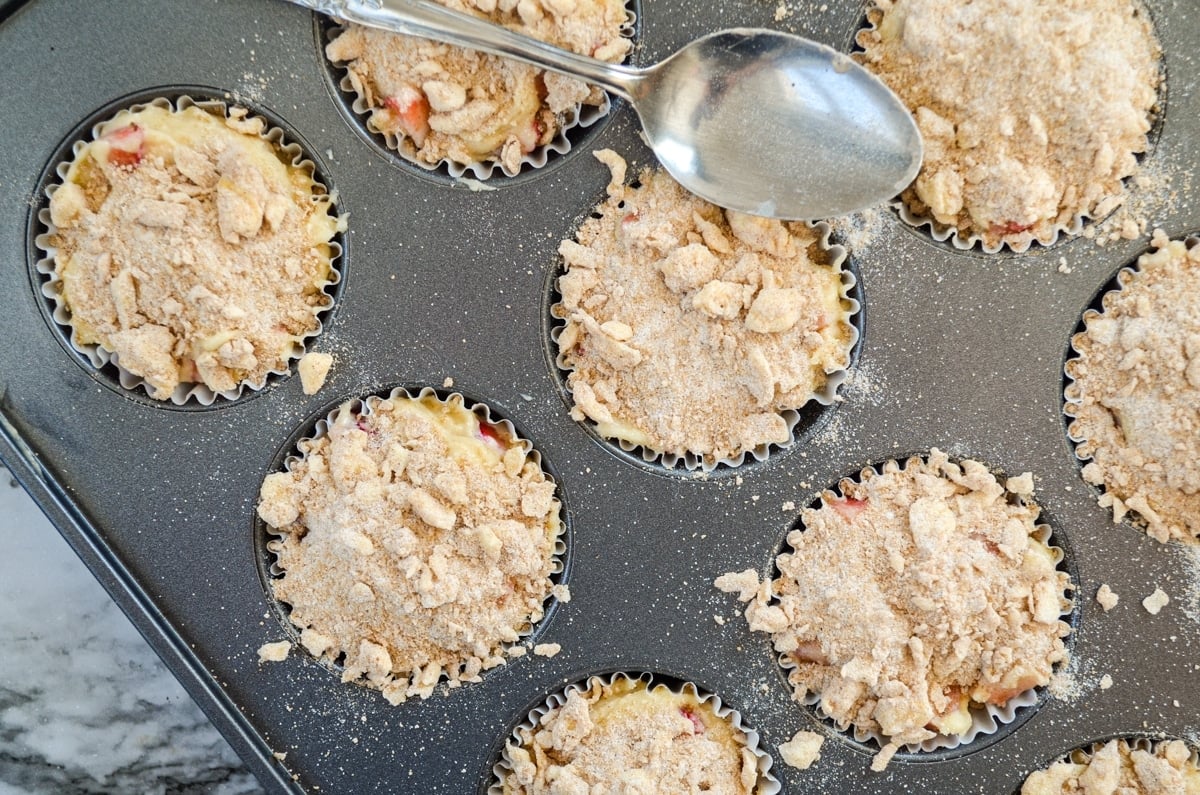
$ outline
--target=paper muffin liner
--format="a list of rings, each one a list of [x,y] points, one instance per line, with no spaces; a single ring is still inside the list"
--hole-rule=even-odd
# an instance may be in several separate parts
[[[935,242],[948,243],[958,251],[970,251],[977,247],[986,254],[998,254],[1006,248],[1017,254],[1026,253],[1035,242],[1044,247],[1052,247],[1064,239],[1068,240],[1081,236],[1089,223],[1098,224],[1114,213],[1125,201],[1124,194],[1115,194],[1102,199],[1095,208],[1077,213],[1070,221],[1054,224],[1049,231],[1039,235],[1021,232],[1015,241],[1003,240],[997,243],[989,243],[978,233],[963,234],[957,227],[941,223],[931,216],[914,210],[904,196],[915,189],[910,185],[888,204],[905,224],[916,230],[925,231]],[[852,38],[851,50],[854,55],[865,51],[858,38],[862,33],[876,30],[882,14],[872,0]],[[1147,149],[1135,154],[1140,164],[1153,148],[1157,131],[1160,127],[1165,105],[1165,78],[1159,84],[1156,109],[1151,117],[1153,128],[1146,137]],[[1136,172],[1122,179],[1123,186],[1138,176]],[[914,195],[913,200],[919,202]]]
[[[1039,770],[1043,771],[1058,763],[1089,764],[1094,754],[1114,739],[1131,750],[1140,750],[1154,754],[1165,744],[1181,738],[1157,736],[1150,736],[1143,734],[1131,734],[1129,735],[1119,735],[1078,747],[1062,755],[1050,760]],[[1200,771],[1200,751],[1191,743],[1185,742],[1191,752],[1189,763]]]
[[[973,726],[961,735],[940,734],[923,742],[900,745],[900,752],[911,754],[968,749],[977,739],[995,734],[1018,720],[1021,709],[1035,707],[1041,702],[1040,693],[1046,689],[1045,685],[1018,693],[1000,706],[989,704],[969,706]],[[852,724],[844,726],[822,709],[820,693],[808,692],[800,701],[816,715],[823,724],[844,735],[849,735],[857,743],[874,745],[881,749],[889,743],[888,737],[877,730],[868,730]],[[842,496],[850,483],[866,481],[883,474],[883,468],[895,463],[903,472],[911,464],[928,461],[928,455],[913,455],[904,460],[890,459],[880,464],[864,467],[856,477],[843,477],[834,488],[823,490],[818,498],[823,505]],[[1052,554],[1058,571],[1069,574],[1065,568],[1066,556],[1062,548],[1052,543],[1053,530],[1047,523],[1038,523],[1031,537],[1047,546]],[[1076,606],[1074,599],[1064,595],[1060,602],[1060,618],[1069,625]],[[799,666],[785,653],[776,656],[791,689],[791,673]],[[1005,489],[1009,500],[1023,499]],[[1074,591],[1074,582],[1068,581],[1065,591]],[[951,461],[958,463],[963,459],[951,456]],[[1003,485],[1004,479],[997,475],[997,480]]]
[[[1064,383],[1064,400],[1063,411],[1067,424],[1066,432],[1075,456],[1081,467],[1093,462],[1092,444],[1083,433],[1076,418],[1083,399],[1080,385],[1076,379],[1076,373],[1083,354],[1080,346],[1087,333],[1089,324],[1105,315],[1111,308],[1116,297],[1136,276],[1140,269],[1136,259],[1133,264],[1122,267],[1101,289],[1097,296],[1082,314],[1075,331],[1071,335],[1067,357],[1063,367]],[[1135,508],[1127,508],[1125,518],[1144,532],[1149,524]],[[1200,235],[1192,235],[1183,239],[1189,251],[1200,244]],[[1089,484],[1101,496],[1108,491],[1103,485]]]
[[[790,439],[782,443],[763,443],[734,457],[706,461],[703,455],[690,452],[681,455],[659,451],[621,439],[612,439],[595,434],[604,444],[616,447],[624,453],[640,458],[643,462],[672,471],[711,473],[722,467],[736,469],[751,461],[759,463],[765,462],[772,454],[792,447],[803,430],[815,423],[810,417],[807,422],[802,410],[814,403],[823,408],[828,408],[839,401],[838,391],[847,378],[855,357],[861,334],[859,326],[862,305],[854,296],[858,283],[854,272],[847,267],[848,251],[843,245],[831,243],[831,228],[827,222],[805,222],[807,227],[818,232],[817,244],[829,260],[827,266],[840,274],[839,297],[847,306],[839,320],[850,327],[848,367],[827,373],[824,385],[811,395],[806,404],[777,412],[785,420]],[[571,395],[566,376],[574,370],[566,363],[558,342],[566,321],[561,318],[563,309],[560,303],[552,298],[550,338],[555,352],[555,364],[564,393]],[[554,296],[558,296],[557,278],[565,272],[560,266],[552,282]],[[594,432],[594,423],[586,419],[583,424]]]
[[[511,731],[502,747],[500,758],[492,767],[493,781],[487,791],[487,795],[503,795],[503,782],[513,771],[512,761],[508,754],[509,741],[519,746],[523,743],[519,732],[533,730],[548,713],[565,705],[570,691],[584,693],[595,687],[611,686],[619,679],[632,683],[642,681],[652,690],[661,687],[678,694],[687,693],[694,695],[702,703],[709,704],[717,717],[727,721],[746,736],[745,745],[757,758],[758,780],[755,795],[776,795],[782,790],[782,784],[771,771],[773,759],[761,746],[758,731],[744,724],[741,712],[723,703],[719,696],[702,690],[693,683],[685,681],[676,686],[669,685],[650,672],[617,672],[605,675],[591,675],[583,681],[570,684],[562,690],[552,694],[528,712],[524,719]]]
[[[135,113],[152,106],[173,112],[182,111],[193,106],[226,118],[231,107],[243,105],[205,97],[195,98],[188,92],[173,97],[161,96],[119,109],[93,124],[86,136],[76,140],[71,147],[70,154],[55,165],[53,171],[55,180],[46,187],[42,204],[36,213],[38,228],[33,242],[41,255],[34,266],[41,280],[41,294],[47,302],[50,316],[70,347],[99,372],[110,366],[116,370],[116,381],[122,389],[129,391],[143,390],[150,397],[151,387],[144,379],[121,366],[118,355],[98,344],[84,344],[79,341],[69,308],[60,294],[61,279],[57,276],[55,264],[57,250],[50,240],[59,231],[50,218],[49,199],[65,180],[69,169],[88,145],[100,137],[101,128],[123,110]],[[247,392],[260,392],[275,378],[286,377],[290,372],[292,363],[304,355],[310,341],[324,331],[324,317],[333,307],[336,298],[328,291],[340,284],[342,276],[339,263],[344,251],[341,241],[342,233],[338,231],[329,242],[329,279],[321,289],[326,300],[313,310],[318,325],[295,342],[283,367],[271,370],[258,380],[241,382],[235,389],[215,391],[203,383],[184,382],[177,386],[168,401],[177,407],[193,403],[208,407],[220,400],[233,402]],[[247,118],[260,118],[268,125],[260,137],[286,157],[289,167],[303,170],[314,184],[314,198],[332,197],[331,210],[336,209],[337,197],[323,181],[314,162],[297,142],[289,140],[288,133],[251,108]]]
[[[528,458],[541,469],[547,481],[555,484],[555,502],[559,511],[558,529],[554,540],[549,578],[552,584],[565,584],[568,534],[560,484],[545,467],[540,451],[518,432],[511,419],[494,417],[487,403],[470,400],[460,392],[439,390],[427,386],[419,389],[400,387],[392,388],[386,395],[374,394],[341,402],[317,421],[311,433],[299,438],[288,448],[299,449],[302,444],[325,437],[342,412],[347,409],[356,416],[368,416],[384,401],[396,399],[421,399],[431,397],[448,406],[461,407],[476,414],[482,423],[502,428],[512,442],[519,445]],[[291,606],[275,597],[273,582],[285,576],[286,571],[279,566],[275,544],[285,536],[276,532],[260,518],[255,516],[256,532],[263,542],[259,557],[262,579],[281,624],[292,645],[312,657],[300,642],[300,628],[290,620]],[[546,621],[558,598],[549,590],[543,602],[543,614],[535,620],[529,620],[517,630],[518,640],[497,645],[505,651],[527,642]],[[330,649],[327,654],[313,658],[335,673],[342,674],[344,650]],[[455,671],[459,677],[451,680],[444,669],[439,681],[453,688],[464,682],[481,682],[479,674],[469,675],[463,662]],[[289,453],[283,460],[283,470],[290,472],[293,466],[304,458],[303,454]],[[509,661],[505,659],[493,668]]]
[[[592,127],[609,115],[613,104],[611,96],[605,91],[599,105],[580,104],[558,117],[559,128],[554,138],[547,143],[537,147],[523,157],[517,170],[510,173],[497,158],[481,162],[463,163],[444,158],[435,163],[425,162],[418,157],[416,148],[408,138],[377,129],[371,121],[373,107],[355,89],[349,73],[348,63],[334,62],[324,52],[326,46],[342,32],[344,24],[336,18],[322,16],[318,23],[318,42],[321,50],[320,57],[329,69],[338,94],[337,99],[354,125],[367,134],[368,138],[387,153],[394,154],[409,164],[429,173],[444,171],[454,180],[485,181],[495,176],[514,177],[523,172],[543,168],[553,157],[565,155],[572,150],[577,132]],[[626,5],[627,19],[621,27],[622,38],[634,38],[637,22],[636,14],[631,0]]]

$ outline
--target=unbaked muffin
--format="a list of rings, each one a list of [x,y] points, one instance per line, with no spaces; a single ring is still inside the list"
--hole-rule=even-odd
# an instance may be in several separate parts
[[[1133,0],[874,0],[868,16],[871,26],[858,34],[859,60],[888,84],[914,113],[925,142],[925,165],[901,198],[915,223],[930,222],[941,239],[950,234],[966,246],[980,240],[986,251],[997,251],[1003,244],[1022,252],[1035,240],[1050,244],[1064,231],[1079,232],[1082,217],[1102,218],[1122,202],[1122,180],[1136,172],[1136,154],[1145,151],[1162,76],[1161,51],[1145,9]]]
[[[585,689],[569,687],[563,700],[517,731],[520,741],[506,745],[499,790],[504,795],[549,795],[553,793],[642,793],[658,795],[753,795],[762,792],[758,757],[749,747],[746,733],[735,726],[729,716],[719,716],[711,699],[698,696],[694,686],[686,685],[679,691],[618,675],[609,683],[593,677]]]
[[[368,128],[384,136],[389,147],[428,169],[443,162],[472,168],[477,177],[488,177],[495,163],[509,176],[517,174],[530,154],[559,137],[564,128],[599,118],[599,114],[581,114],[581,107],[607,107],[607,96],[597,87],[525,64],[429,40],[405,36],[349,23],[325,48],[328,59],[345,67],[347,86],[358,97],[354,110],[369,113]],[[632,46],[626,34],[629,14],[621,0],[437,0],[455,11],[473,14],[567,50],[615,63],[622,61]]]
[[[1195,754],[1181,741],[1162,742],[1151,748],[1148,742],[1131,744],[1125,740],[1112,740],[1088,752],[1076,751],[1063,761],[1055,762],[1048,769],[1031,774],[1021,788],[1021,795],[1162,795],[1200,795],[1200,773]]]
[[[428,697],[439,682],[479,681],[480,672],[504,663],[506,651],[544,615],[544,602],[552,593],[566,599],[565,587],[552,582],[562,525],[555,484],[545,475],[529,443],[516,438],[509,423],[495,423],[467,408],[458,394],[443,401],[430,390],[415,398],[400,390],[386,399],[370,398],[364,407],[347,402],[329,422],[327,432],[299,443],[302,455],[283,472],[270,474],[262,484],[258,514],[279,538],[268,543],[282,574],[270,582],[275,597],[288,606],[302,646],[315,657],[343,664],[343,681],[363,679],[395,704],[413,695]]]
[[[244,109],[181,104],[177,110],[164,102],[122,112],[99,126],[94,140],[78,145],[61,183],[52,189],[49,205],[50,234],[44,239],[54,255],[48,290],[59,302],[72,331],[72,345],[81,350],[99,349],[123,370],[139,378],[154,399],[184,401],[194,385],[233,398],[242,387],[262,388],[269,373],[287,372],[289,361],[303,353],[303,340],[321,330],[318,314],[333,303],[323,290],[338,278],[332,265],[334,235],[345,226],[331,213],[332,199],[314,179],[311,165],[299,162],[299,148],[284,149],[262,119],[248,116]]]
[[[1048,683],[1055,665],[1066,658],[1068,576],[1056,568],[1060,553],[1048,546],[1049,529],[1038,525],[1030,475],[1009,479],[1005,487],[981,464],[967,459],[957,464],[935,448],[928,456],[863,470],[860,480],[842,480],[839,493],[824,491],[819,506],[802,511],[800,528],[787,535],[791,551],[777,557],[778,579],[759,583],[753,570],[719,577],[715,585],[749,603],[745,612],[752,630],[770,633],[798,700],[814,703],[843,730],[853,727],[859,739],[875,738],[883,746],[872,767],[881,770],[900,747],[946,737],[955,746],[984,730],[1012,700]]]
[[[1068,433],[1078,442],[1077,454],[1085,463],[1083,479],[1104,489],[1100,504],[1112,508],[1115,522],[1132,513],[1151,536],[1159,541],[1200,539],[1200,294],[1195,287],[1200,279],[1200,246],[1189,247],[1182,241],[1170,241],[1159,231],[1153,239],[1155,250],[1140,257],[1136,269],[1122,271],[1118,277],[1119,287],[1103,295],[1101,312],[1090,310],[1084,314],[1084,329],[1071,340],[1077,356],[1067,362],[1066,412],[1072,419]]]
[[[560,249],[566,272],[557,280],[561,299],[552,312],[565,323],[556,337],[559,366],[568,372],[567,383],[574,403],[572,417],[592,423],[599,435],[663,458],[711,468],[720,462],[740,463],[749,452],[763,457],[768,446],[789,443],[796,410],[812,400],[832,403],[858,335],[849,318],[859,307],[846,293],[853,280],[840,269],[845,250],[828,246],[825,228],[765,219],[721,209],[685,191],[664,170],[645,170],[632,185],[624,184],[626,163],[608,150],[597,153],[614,171],[608,197]]]

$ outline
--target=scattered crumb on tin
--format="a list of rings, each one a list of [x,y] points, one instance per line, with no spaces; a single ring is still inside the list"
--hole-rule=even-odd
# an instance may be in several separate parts
[[[1152,594],[1143,600],[1143,607],[1152,615],[1157,615],[1170,601],[1169,596],[1160,588],[1156,588]]]
[[[713,618],[715,622],[718,626],[725,626],[725,618],[720,615],[714,615]]]
[[[779,746],[778,750],[783,761],[791,767],[805,771],[820,759],[820,748],[824,741],[823,735],[809,731],[799,731],[787,742]]]
[[[1096,600],[1106,613],[1118,604],[1119,600],[1119,596],[1114,592],[1110,588],[1107,584],[1102,584],[1099,588],[1096,595]]]
[[[1099,688],[1102,690],[1106,690],[1110,689],[1113,685],[1113,681],[1111,675],[1106,674],[1101,677],[1099,684]]]
[[[454,386],[454,378],[447,376],[444,380],[442,384],[443,388],[450,388]]]
[[[571,602],[571,594],[568,584],[560,583],[553,586],[550,594],[560,602],[565,604]]]
[[[289,653],[291,646],[289,640],[263,644],[258,650],[259,662],[280,662],[286,659]]]
[[[554,643],[545,643],[541,644],[537,644],[534,648],[533,651],[535,655],[551,658],[557,655],[561,650],[560,644]]]
[[[315,395],[324,385],[328,374],[333,363],[333,356],[329,353],[309,352],[300,359],[297,366],[301,381],[303,393],[307,395]]]

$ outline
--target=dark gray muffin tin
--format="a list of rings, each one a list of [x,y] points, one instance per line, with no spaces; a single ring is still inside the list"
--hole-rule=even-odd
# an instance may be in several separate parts
[[[1019,255],[960,252],[902,224],[888,207],[835,227],[860,281],[862,336],[842,402],[802,425],[794,445],[760,463],[703,477],[662,470],[617,452],[571,419],[548,339],[556,248],[602,196],[609,173],[587,152],[611,146],[637,166],[653,163],[626,105],[548,168],[478,191],[405,168],[350,127],[321,57],[313,15],[279,0],[109,0],[103,3],[36,0],[0,5],[0,55],[6,111],[0,121],[0,267],[10,287],[0,295],[0,455],[270,791],[482,793],[503,740],[546,694],[595,672],[644,671],[694,682],[741,712],[770,754],[800,728],[828,734],[819,764],[805,773],[774,764],[787,792],[1013,793],[1027,773],[1070,750],[1106,737],[1149,732],[1193,740],[1200,731],[1200,610],[1194,550],[1158,544],[1096,505],[1096,491],[1081,480],[1062,414],[1063,362],[1080,315],[1117,271],[1147,249],[1147,238],[1107,245],[1080,238]],[[312,347],[338,359],[324,390],[308,398],[293,375],[233,402],[174,408],[122,389],[73,353],[50,318],[34,266],[45,175],[80,124],[111,103],[203,89],[271,116],[312,157],[350,219],[336,303]],[[257,647],[287,636],[266,587],[254,511],[259,484],[314,422],[345,399],[405,385],[440,387],[447,379],[533,440],[561,485],[571,536],[565,575],[574,599],[551,610],[533,639],[563,646],[553,659],[529,655],[484,675],[484,682],[392,707],[375,691],[346,683],[298,649],[283,663],[259,665]],[[737,604],[710,584],[720,573],[749,567],[768,575],[787,530],[820,490],[872,463],[936,446],[1010,474],[1033,471],[1040,505],[1079,582],[1069,695],[1049,696],[1013,727],[953,752],[898,756],[883,774],[869,773],[870,754],[793,702],[766,636],[750,634]],[[1173,195],[1148,198],[1147,216],[1174,238],[1200,230],[1200,187],[1195,182],[1200,33],[1192,0],[1149,2],[1166,53],[1166,113],[1145,167],[1172,178]],[[862,2],[799,0],[776,22],[777,2],[731,0],[702,6],[680,0],[643,1],[635,60],[650,63],[704,32],[736,25],[781,27],[847,50],[864,13]],[[1102,582],[1122,596],[1119,607],[1104,615],[1092,598]],[[1139,605],[1158,586],[1171,594],[1171,603],[1154,618]]]

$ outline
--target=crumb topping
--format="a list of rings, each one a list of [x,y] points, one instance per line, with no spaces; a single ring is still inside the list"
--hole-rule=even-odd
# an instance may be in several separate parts
[[[568,383],[574,403],[573,418],[595,422],[599,434],[679,457],[691,453],[710,463],[737,456],[762,444],[788,442],[791,432],[781,412],[803,406],[826,386],[828,374],[846,368],[855,334],[848,320],[851,305],[841,297],[842,281],[816,231],[803,224],[789,224],[723,210],[688,193],[663,171],[644,171],[633,186],[618,181],[626,166],[613,152],[596,153],[614,171],[608,197],[583,224],[575,238],[559,245],[566,271],[557,283],[562,299],[553,312],[566,321],[557,340],[560,366],[569,370]]]
[[[881,472],[865,469],[861,481],[843,480],[840,496],[826,490],[820,506],[802,512],[803,529],[788,534],[793,552],[778,556],[779,579],[758,584],[752,571],[721,577],[716,586],[749,602],[745,613],[752,630],[770,633],[788,668],[796,699],[819,695],[821,709],[843,729],[850,726],[888,738],[874,768],[879,769],[901,745],[921,742],[939,735],[964,735],[973,727],[972,706],[1003,705],[1018,694],[1049,683],[1053,666],[1067,657],[1063,641],[1070,628],[1059,617],[1069,609],[1067,575],[1056,570],[1056,558],[1045,542],[1049,532],[1035,524],[1040,510],[1033,503],[1009,494],[983,465],[970,459],[957,464],[935,448],[926,460],[888,461]]]
[[[261,489],[258,515],[283,537],[269,543],[283,575],[271,583],[276,597],[291,606],[290,620],[301,629],[300,643],[315,656],[334,661],[344,658],[344,682],[363,678],[395,704],[414,694],[427,698],[443,675],[451,682],[479,680],[479,672],[505,662],[504,645],[516,642],[543,614],[543,602],[551,592],[554,551],[561,527],[555,487],[530,453],[529,444],[510,437],[504,426],[487,424],[453,395],[448,403],[429,395],[371,400],[369,412],[356,412],[349,403],[342,407],[325,435],[300,443],[303,456],[286,471],[268,475]]]
[[[1161,51],[1147,14],[1132,0],[876,0],[868,15],[873,27],[859,33],[860,60],[886,82],[913,112],[925,142],[925,161],[916,181],[901,196],[915,214],[954,230],[965,239],[980,237],[988,247],[1005,243],[1021,251],[1034,240],[1048,241],[1082,214],[1104,217],[1122,202],[1122,180],[1136,172],[1136,154],[1145,151],[1161,77]]]
[[[513,61],[436,42],[350,24],[325,48],[328,59],[345,65],[352,88],[371,111],[369,126],[395,140],[413,157],[430,165],[446,160],[462,164],[498,161],[509,175],[518,173],[523,156],[554,139],[567,117],[582,105],[602,105],[603,91],[580,81]],[[622,0],[436,0],[453,10],[478,16],[559,47],[613,63],[622,61],[632,45],[622,34],[628,15]]]
[[[531,728],[519,729],[520,745],[510,741],[505,750],[512,771],[502,779],[503,795],[584,795],[597,792],[644,793],[658,795],[750,795],[758,790],[757,758],[746,745],[746,735],[714,712],[710,701],[698,698],[693,687],[677,693],[661,685],[648,689],[645,682],[618,678],[609,686],[594,679],[587,691],[569,690],[564,704],[550,710]]]
[[[264,123],[235,108],[223,119],[194,105],[177,111],[151,106],[137,112],[123,111],[101,127],[99,136],[80,150],[50,200],[56,273],[77,345],[97,345],[114,354],[121,367],[145,380],[154,399],[168,399],[180,384],[200,383],[219,393],[246,383],[261,385],[269,372],[286,370],[288,360],[302,351],[302,340],[320,328],[317,313],[332,301],[322,290],[332,280],[330,239],[343,227],[330,213],[331,200],[305,169],[286,164],[279,149],[263,137]]]
[[[1191,750],[1181,740],[1157,744],[1153,751],[1132,748],[1124,740],[1111,740],[1090,755],[1078,752],[1068,760],[1054,763],[1048,769],[1031,774],[1022,786],[1021,795],[1171,795],[1197,795],[1200,791],[1200,769]]]
[[[1067,412],[1073,416],[1070,435],[1080,441],[1076,451],[1081,459],[1091,459],[1082,470],[1085,481],[1104,488],[1100,504],[1112,508],[1115,522],[1132,512],[1157,541],[1200,539],[1200,294],[1193,287],[1200,275],[1200,249],[1157,236],[1158,249],[1139,258],[1137,270],[1121,277],[1122,287],[1103,296],[1103,312],[1085,314],[1085,330],[1071,340],[1078,355],[1066,365],[1073,382],[1067,389]]]

